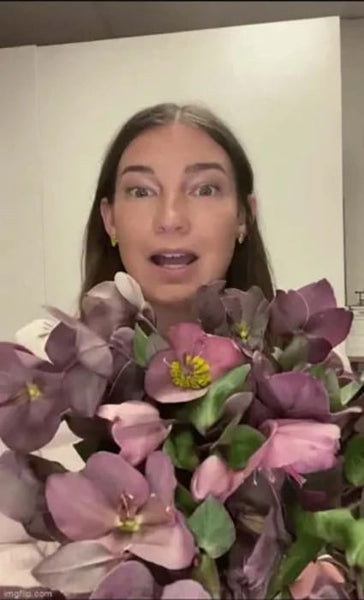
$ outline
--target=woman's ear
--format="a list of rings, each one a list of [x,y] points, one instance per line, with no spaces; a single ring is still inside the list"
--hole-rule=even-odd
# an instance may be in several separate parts
[[[109,203],[108,198],[102,198],[100,205],[100,211],[101,215],[104,225],[106,231],[110,238],[115,236],[115,227],[114,220],[113,205]]]

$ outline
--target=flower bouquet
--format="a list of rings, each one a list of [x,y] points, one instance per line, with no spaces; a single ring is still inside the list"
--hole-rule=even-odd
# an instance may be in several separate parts
[[[224,280],[202,286],[193,299],[197,322],[171,325],[165,338],[158,333],[153,310],[144,299],[138,283],[124,273],[116,273],[114,280],[98,284],[84,296],[79,319],[47,306],[52,325],[36,337],[0,343],[0,437],[5,447],[0,458],[0,514],[11,523],[16,522],[33,541],[41,540],[49,549],[30,569],[37,586],[61,598],[126,599],[363,598],[364,575],[364,428],[362,384],[344,365],[334,349],[349,335],[353,314],[337,306],[331,285],[324,279],[288,293],[279,289],[270,303],[257,286],[244,292],[227,288]],[[63,463],[61,450],[45,458],[41,451],[50,446],[63,426],[71,433],[81,468],[70,470]],[[24,583],[15,580],[11,587],[2,587],[3,598],[20,589]]]

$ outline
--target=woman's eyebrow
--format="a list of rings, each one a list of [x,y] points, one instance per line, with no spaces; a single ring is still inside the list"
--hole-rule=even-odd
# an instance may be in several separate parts
[[[185,168],[185,173],[189,174],[196,173],[201,171],[215,169],[227,174],[225,169],[220,163],[214,162],[202,162],[200,163],[196,163],[189,165]],[[152,168],[145,165],[129,165],[122,170],[120,177],[129,172],[139,172],[148,174],[155,175],[155,174]]]

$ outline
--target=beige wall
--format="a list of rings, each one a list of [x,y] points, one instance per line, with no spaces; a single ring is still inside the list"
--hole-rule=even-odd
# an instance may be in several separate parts
[[[341,21],[342,71],[343,130],[343,172],[345,223],[346,282],[347,304],[356,304],[358,299],[355,290],[364,290],[364,19]]]
[[[32,47],[17,48],[0,50],[0,241],[0,340],[8,339],[21,324],[43,314],[41,308],[45,299],[41,174],[39,150],[39,137],[36,78],[36,49]]]
[[[344,303],[343,218],[342,210],[340,34],[338,18],[317,19],[238,27],[36,48],[37,70],[36,86],[39,105],[40,153],[39,171],[42,182],[44,249],[43,257],[45,300],[67,310],[73,310],[80,283],[79,261],[82,235],[102,157],[109,141],[124,120],[137,110],[150,104],[163,101],[201,101],[218,112],[232,127],[245,146],[256,173],[256,189],[259,200],[259,218],[275,271],[277,284],[282,287],[296,287],[326,276],[333,284],[339,303]],[[1,314],[7,315],[12,309],[13,270],[0,261],[0,277],[10,291],[0,306]],[[18,306],[10,327],[5,319],[0,325],[0,336],[8,335],[28,318],[24,300]],[[5,162],[0,166],[1,172],[25,161],[20,151],[14,156],[3,151]],[[33,198],[34,208],[32,215],[40,228],[39,194]],[[10,103],[0,115],[0,123],[11,121],[13,112]],[[6,143],[12,143],[12,130],[7,130]],[[0,77],[1,89],[6,81],[6,74]],[[25,251],[25,243],[21,240],[19,254]],[[24,90],[19,73],[18,90]],[[12,188],[12,196],[17,196],[17,188]],[[19,277],[24,278],[25,265]]]

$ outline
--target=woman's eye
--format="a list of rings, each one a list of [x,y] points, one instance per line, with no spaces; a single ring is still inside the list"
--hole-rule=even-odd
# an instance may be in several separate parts
[[[125,190],[127,195],[138,198],[149,197],[153,195],[153,190],[149,189],[151,188],[136,186],[132,186],[134,187],[129,187]]]
[[[196,190],[196,195],[201,196],[209,196],[216,195],[220,190],[220,186],[213,184],[204,184],[202,185],[197,187]]]

